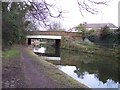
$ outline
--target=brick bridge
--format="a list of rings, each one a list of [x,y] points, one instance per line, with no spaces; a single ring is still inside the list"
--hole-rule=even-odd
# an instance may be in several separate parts
[[[53,39],[57,42],[55,43],[58,44],[59,44],[60,40],[62,42],[64,38],[69,37],[69,38],[74,40],[79,39],[80,39],[80,34],[76,32],[72,32],[60,31],[29,31],[28,30],[27,35],[28,44],[31,44],[31,39],[35,39],[44,38],[49,39]],[[58,45],[58,46],[59,46],[60,45]]]
[[[76,37],[80,37],[80,36],[77,32],[73,32],[59,31],[29,31],[28,30],[27,35],[50,35],[61,36],[65,36]]]
[[[53,39],[57,41],[61,40],[61,42],[64,38],[69,37],[69,38],[74,40],[79,39],[81,38],[80,34],[76,32],[72,32],[60,31],[28,31],[27,34],[28,44],[31,44],[31,39],[45,38],[48,39]]]
[[[64,42],[67,42],[65,38],[67,38],[69,40],[73,39],[72,40],[80,39],[80,37],[79,33],[75,32],[71,32],[61,31],[28,31],[27,34],[27,42],[29,46],[31,44],[31,40],[34,39],[39,39],[43,38],[47,39],[51,39],[55,40],[55,51],[58,51],[60,47],[60,46],[64,44]]]

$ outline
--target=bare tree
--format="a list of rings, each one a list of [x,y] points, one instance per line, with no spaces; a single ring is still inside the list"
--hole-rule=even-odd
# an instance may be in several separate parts
[[[38,31],[37,25],[33,24],[35,23],[30,22],[25,29],[27,31]]]
[[[107,4],[111,1],[109,0],[76,0],[79,7],[80,12],[83,17],[83,11],[86,11],[92,14],[96,14],[100,11],[94,6],[103,5],[109,5]]]
[[[62,26],[60,22],[52,22],[48,28],[48,31],[64,31],[64,28],[63,30]]]
[[[54,7],[54,5],[48,4],[45,0],[41,0],[38,2],[31,2],[28,0],[28,2],[24,1],[26,2],[24,2],[27,9],[26,18],[26,19],[31,20],[34,22],[36,22],[36,20],[38,20],[40,25],[43,24],[46,26],[48,26],[50,25],[46,22],[49,22],[49,17],[58,18],[60,18],[62,15],[62,11],[57,10],[59,11],[57,11],[57,15],[53,15],[51,12],[51,9],[55,8]]]
[[[49,26],[49,19],[50,17],[55,18],[61,18],[62,16],[63,11],[62,10],[58,8],[56,12],[58,14],[53,14],[52,11],[53,10],[56,8],[55,5],[47,3],[47,1],[45,0],[40,0],[36,2],[32,0],[32,3],[31,0],[23,0],[23,2],[22,3],[18,3],[19,5],[19,7],[18,7],[21,11],[26,12],[25,19],[28,20],[32,20],[33,23],[37,23],[35,22],[39,21],[39,23],[42,27],[42,25]],[[99,6],[97,5],[108,5],[106,4],[110,1],[106,0],[102,0],[104,1],[98,0],[76,0],[77,3],[80,10],[81,15],[83,15],[83,11],[86,11],[90,13],[94,14],[98,13],[98,11],[96,7],[95,6],[95,5]],[[13,5],[14,5],[15,4],[10,4]],[[11,6],[13,7],[15,6]]]
[[[57,18],[61,18],[62,17],[62,13],[63,13],[61,9],[58,8],[57,13],[57,15],[55,15],[50,11],[54,10],[55,7],[56,9],[55,5],[47,3],[47,1],[45,0],[39,0],[39,2],[32,2],[29,0],[27,1],[29,2],[24,1],[25,5],[25,8],[26,6],[28,10],[26,16],[27,20],[28,18],[33,20],[35,23],[37,19],[40,23],[41,25],[42,23],[46,26],[49,26],[49,17]],[[99,6],[97,5],[107,5],[110,0],[76,0],[80,11],[81,15],[83,15],[83,11],[86,11],[92,14],[97,14],[98,12],[97,7],[96,9],[95,5]]]

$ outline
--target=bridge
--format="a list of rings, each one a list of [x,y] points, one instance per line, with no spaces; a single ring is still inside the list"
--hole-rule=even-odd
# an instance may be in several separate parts
[[[80,37],[80,36],[77,32],[73,32],[59,31],[28,31],[27,34],[27,38],[40,38],[53,39],[62,39],[62,37],[67,36],[69,36],[75,38]]]
[[[31,45],[31,39],[51,39],[55,40],[55,53],[58,57],[60,54],[60,50],[59,52],[60,48],[60,44],[61,36],[57,36],[53,35],[55,36],[49,35],[27,35],[28,43],[28,45]]]
[[[55,40],[55,45],[57,48],[60,47],[60,42],[62,41],[63,37],[69,37],[67,36],[74,38],[74,39],[79,38],[80,38],[80,36],[77,32],[73,32],[59,31],[28,31],[27,34],[27,42],[29,46],[31,43],[31,39],[51,39]]]

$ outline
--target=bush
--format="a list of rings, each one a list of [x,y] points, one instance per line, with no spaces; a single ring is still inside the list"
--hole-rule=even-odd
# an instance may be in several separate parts
[[[95,30],[93,29],[92,29],[88,31],[88,35],[92,35],[95,34]]]

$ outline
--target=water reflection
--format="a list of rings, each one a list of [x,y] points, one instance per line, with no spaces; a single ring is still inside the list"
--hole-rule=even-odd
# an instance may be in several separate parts
[[[118,81],[117,84],[114,80],[110,79],[109,79],[104,83],[98,79],[97,75],[95,74],[90,74],[90,73],[86,71],[86,72],[77,71],[77,74],[76,71],[76,66],[58,66],[58,68],[72,77],[78,81],[86,85],[91,88],[118,88],[118,83],[119,85]]]
[[[62,59],[59,57],[50,57],[46,56],[48,57],[44,57],[46,61],[47,60],[54,60],[58,61]],[[55,61],[53,61],[53,62],[54,62]]]
[[[120,66],[119,60],[116,58],[111,57],[99,56],[83,53],[81,53],[73,51],[65,50],[65,51],[63,50],[61,54],[61,60],[62,58],[60,65],[61,63],[62,67],[66,67],[66,65],[69,66],[74,66],[75,68],[74,70],[66,68],[66,70],[71,70],[71,73],[73,73],[77,75],[77,77],[78,79],[75,79],[77,80],[79,79],[80,82],[82,81],[84,84],[88,84],[86,85],[93,88],[97,88],[101,87],[106,88],[104,87],[109,88],[117,88],[118,83],[119,85],[120,80],[119,75],[120,77],[120,69],[119,64]],[[96,84],[91,84],[91,82],[92,76],[94,79],[94,83]],[[91,79],[87,78],[92,74]],[[70,75],[74,78],[73,74],[68,74]],[[65,72],[67,72],[63,70],[65,69],[61,69]],[[98,84],[101,83],[103,84]]]
[[[89,87],[94,88],[117,88],[120,82],[120,77],[119,79],[120,73],[120,66],[119,68],[120,63],[119,59],[111,57],[101,56],[94,55],[90,54],[83,53],[67,50],[65,50],[61,49],[60,52],[60,56],[59,54],[60,59],[58,60],[50,60],[47,58],[49,61],[50,62],[58,66],[59,69],[66,73],[80,82],[81,82]],[[47,47],[45,52],[48,53],[55,53],[54,47]],[[54,54],[53,56],[55,56]]]
[[[57,52],[58,50],[56,47],[55,49],[53,45],[44,45],[40,44],[39,46],[35,46],[33,49],[33,52],[37,54],[37,55],[44,56],[45,59],[48,60],[61,60],[60,55],[61,54]],[[60,51],[60,50],[59,49],[59,51]]]
[[[46,49],[45,47],[39,47],[41,48],[36,47],[34,49],[33,47],[33,52],[38,53],[45,53]]]

